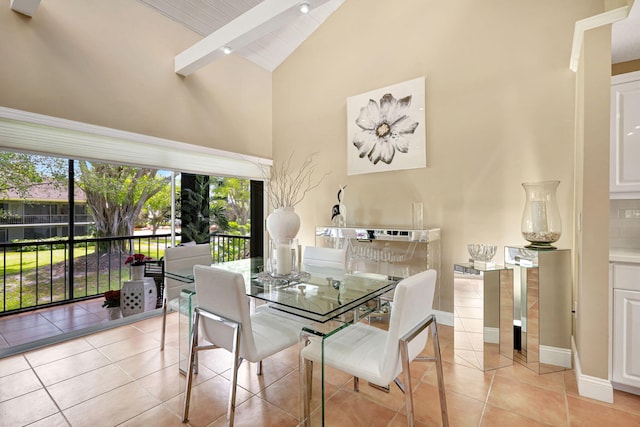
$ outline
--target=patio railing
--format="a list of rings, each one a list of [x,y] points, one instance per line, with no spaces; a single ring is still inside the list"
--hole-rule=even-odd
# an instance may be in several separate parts
[[[130,266],[125,264],[126,258],[132,253],[142,253],[155,259],[161,259],[166,248],[170,246],[171,234],[159,235],[143,235],[75,240],[71,251],[68,240],[49,240],[45,242],[5,243],[0,244],[0,266],[2,286],[0,290],[0,316],[100,296],[108,290],[119,289],[123,282],[130,279]],[[212,260],[216,263],[249,257],[249,237],[213,234],[211,238]],[[68,263],[71,255],[74,263]]]

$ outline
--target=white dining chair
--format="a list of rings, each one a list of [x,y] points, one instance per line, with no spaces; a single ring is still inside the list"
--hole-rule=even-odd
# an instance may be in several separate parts
[[[164,255],[165,279],[163,297],[163,304],[162,308],[163,314],[161,338],[161,350],[164,350],[166,330],[166,322],[167,310],[179,311],[179,297],[182,289],[194,288],[194,285],[166,277],[166,272],[174,272],[190,270],[196,265],[205,265],[210,266],[212,263],[211,249],[209,244],[198,244],[194,245],[178,246],[166,249]]]
[[[303,258],[302,262],[303,266],[303,270],[312,274],[328,276],[326,275],[344,276],[346,268],[346,264],[347,248],[342,249],[319,247],[307,246],[304,250]]]
[[[198,303],[193,320],[182,421],[187,422],[189,414],[189,407],[194,369],[196,369],[196,352],[214,348],[224,348],[232,353],[232,371],[227,416],[227,424],[232,427],[234,422],[237,378],[239,366],[243,359],[256,363],[299,342],[299,335],[305,323],[291,318],[283,317],[264,311],[251,314],[243,275],[219,268],[196,265],[194,269],[195,285]],[[207,343],[199,344],[199,333]]]
[[[322,351],[322,344],[316,340],[311,341],[302,351],[303,371],[299,374],[303,377],[304,413],[308,417],[309,399],[311,395],[311,374],[314,362],[322,363],[324,357],[324,366],[329,366],[354,376],[354,390],[358,391],[360,378],[387,390],[391,382],[395,382],[405,394],[405,398],[408,426],[414,426],[414,409],[410,372],[410,362],[414,361],[435,360],[443,426],[448,426],[445,392],[436,319],[432,312],[436,281],[436,271],[428,270],[404,279],[397,284],[395,291],[394,309],[391,313],[388,331],[361,322],[343,329],[324,340],[324,355]],[[419,357],[428,341],[428,327],[431,331],[434,349],[434,357]],[[404,372],[404,385],[397,377]]]

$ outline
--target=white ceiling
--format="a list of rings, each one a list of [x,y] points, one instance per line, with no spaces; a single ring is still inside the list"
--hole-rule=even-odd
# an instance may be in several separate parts
[[[300,14],[286,21],[285,24],[243,47],[235,49],[234,53],[243,57],[272,72],[281,63],[346,0],[323,0],[327,2],[311,10],[308,14]],[[252,8],[263,2],[263,0],[138,0],[204,37],[209,36]],[[612,27],[612,63],[624,62],[640,58],[640,0],[636,0],[627,19],[614,23]],[[305,2],[312,4],[317,0],[300,0],[301,4]]]
[[[278,26],[267,34],[244,46],[235,48],[233,53],[241,56],[253,62],[269,71],[273,71],[279,65],[341,5],[346,0],[300,0],[300,4],[307,3],[312,7],[308,14],[300,13],[296,14],[282,25]],[[180,23],[204,37],[211,35],[254,7],[263,2],[262,0],[185,0],[181,1],[169,0],[138,0],[164,15]]]
[[[151,8],[203,36],[201,41],[176,57],[176,72],[186,75],[214,60],[227,45],[222,43],[229,41],[237,42],[238,46],[233,46],[233,52],[253,62],[269,71],[273,71],[310,35],[336,10],[340,7],[345,0],[298,0],[254,0],[137,0]],[[613,23],[612,28],[612,64],[640,59],[640,0],[635,0],[627,18]],[[11,0],[10,6],[13,10],[32,17],[42,0]],[[309,13],[297,12],[302,3],[309,6]]]

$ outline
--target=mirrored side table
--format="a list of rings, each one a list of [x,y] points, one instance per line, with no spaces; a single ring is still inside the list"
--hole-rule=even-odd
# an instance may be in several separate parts
[[[572,305],[571,298],[572,288],[571,253],[570,249],[544,250],[533,250],[521,247],[505,247],[505,265],[513,271],[514,301],[514,325],[521,327],[513,359],[539,374],[559,371],[572,368],[571,336],[572,332]]]
[[[486,371],[508,366],[513,364],[513,270],[498,266],[486,269],[477,268],[469,263],[456,263],[454,267],[454,273],[461,273],[454,276],[454,350],[456,363]]]

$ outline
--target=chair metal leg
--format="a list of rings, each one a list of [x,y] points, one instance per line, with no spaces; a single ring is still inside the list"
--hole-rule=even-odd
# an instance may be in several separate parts
[[[232,377],[230,388],[230,393],[228,405],[227,420],[227,424],[229,427],[233,427],[234,423],[237,381],[239,364],[242,362],[239,356],[240,346],[240,330],[239,325],[234,325],[232,354],[233,358]]]
[[[415,425],[414,417],[413,400],[410,372],[409,364],[408,341],[402,340],[400,342],[400,348],[402,365],[402,369],[405,376],[406,387],[405,388],[405,402],[406,406],[407,426],[412,427]]]
[[[256,373],[258,376],[262,375],[262,360],[260,360],[257,364]]]
[[[434,315],[430,315],[427,319],[400,339],[400,349],[402,366],[405,377],[406,385],[404,389],[407,412],[407,425],[411,427],[414,426],[414,420],[413,399],[409,363],[410,364],[408,343],[421,333],[426,327],[431,326],[432,337],[434,349],[434,357],[417,357],[413,360],[420,361],[435,361],[438,380],[438,385],[442,419],[443,427],[449,427],[445,390],[439,341],[436,319]],[[401,385],[396,381],[399,387]]]
[[[183,409],[182,422],[184,423],[188,420],[190,400],[191,394],[192,383],[194,371],[195,357],[197,350],[197,343],[198,339],[197,334],[199,318],[199,314],[200,313],[196,312],[194,320],[194,326],[191,338],[187,374],[187,378],[185,392],[185,396],[183,405]]]
[[[354,392],[359,392],[359,377],[355,377],[355,375],[353,379],[353,384]]]
[[[163,317],[162,324],[161,341],[161,345],[160,350],[163,351],[164,349],[165,340],[166,326],[167,305],[167,302],[166,297],[163,302]]]
[[[431,328],[433,341],[435,359],[439,393],[441,408],[441,412],[443,423],[443,427],[448,427],[448,415],[446,402],[444,378],[442,368],[442,363],[436,319],[434,318]]]
[[[390,392],[390,388],[387,384],[387,386],[380,386],[380,385],[369,382],[369,385],[374,388],[383,392],[388,393]]]

